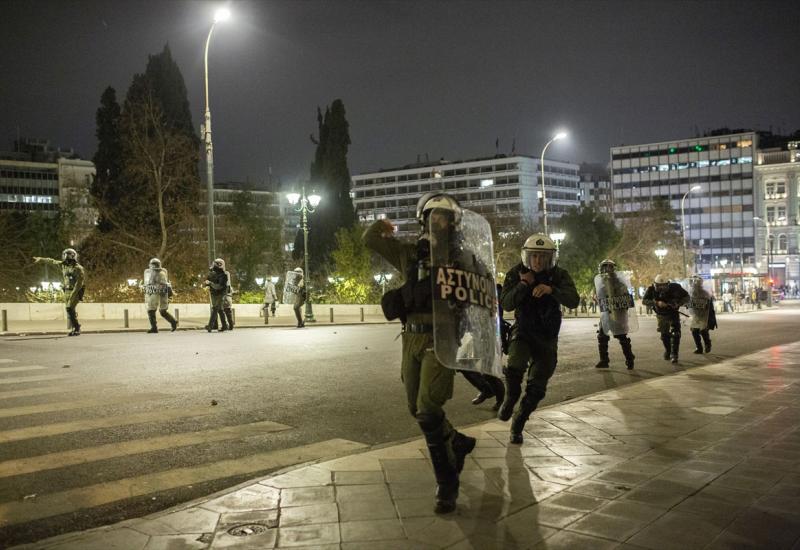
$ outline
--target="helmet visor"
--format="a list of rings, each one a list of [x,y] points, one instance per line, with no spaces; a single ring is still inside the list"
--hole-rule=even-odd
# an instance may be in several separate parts
[[[554,252],[549,250],[539,250],[523,249],[521,254],[523,266],[535,272],[540,272],[550,268],[553,266]]]

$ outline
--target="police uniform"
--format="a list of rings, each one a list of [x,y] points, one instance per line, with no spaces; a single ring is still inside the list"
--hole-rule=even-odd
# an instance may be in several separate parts
[[[143,283],[145,296],[145,304],[147,309],[148,317],[151,327],[148,333],[158,333],[156,317],[156,309],[162,317],[170,323],[172,332],[177,329],[178,322],[169,314],[168,310],[171,287],[167,270],[161,267],[160,259],[154,258],[150,260],[148,269],[144,271]]]
[[[601,321],[598,325],[597,337],[600,360],[595,368],[609,368],[610,361],[609,352],[609,344],[611,336],[619,341],[625,359],[625,363],[628,370],[632,370],[634,366],[635,355],[633,354],[631,341],[627,333],[612,335],[607,334],[604,329]],[[600,265],[598,270],[608,291],[608,295],[613,296],[623,296],[628,294],[628,287],[618,278],[615,270],[616,264],[610,260],[604,260]],[[610,316],[618,312],[606,311],[604,313]],[[621,312],[627,315],[627,311],[624,310]]]
[[[711,340],[709,331],[717,328],[717,322],[715,313],[713,296],[702,287],[702,279],[698,277],[692,277],[690,280],[691,288],[689,306],[695,315],[692,316],[691,333],[696,346],[695,354],[709,353],[711,350]]]
[[[229,330],[233,330],[234,326],[234,322],[232,309],[233,299],[233,290],[231,284],[231,279],[230,272],[226,270],[225,273],[227,280],[227,285],[225,294],[223,298],[223,311],[227,321]]]
[[[521,443],[524,426],[530,415],[545,396],[548,382],[556,369],[558,340],[561,322],[561,305],[573,309],[579,304],[579,295],[568,272],[556,266],[534,275],[536,281],[530,285],[521,280],[520,273],[525,267],[520,263],[511,269],[506,275],[500,299],[503,308],[508,311],[514,311],[516,323],[513,327],[507,365],[507,382],[506,399],[499,413],[500,420],[508,420],[522,392],[522,381],[527,372],[525,391],[511,426],[511,443]],[[552,293],[534,299],[531,291],[540,283],[552,287]]]
[[[66,313],[71,325],[71,330],[69,336],[79,336],[81,326],[78,321],[76,308],[78,303],[83,299],[85,288],[85,270],[77,261],[77,252],[73,249],[69,248],[62,251],[62,260],[48,258],[34,257],[36,263],[42,262],[51,265],[60,266],[62,274],[62,285]]]
[[[643,298],[642,303],[653,308],[657,317],[657,329],[661,336],[661,340],[665,350],[664,359],[671,359],[674,364],[678,362],[681,333],[680,315],[678,311],[679,307],[688,303],[689,295],[678,283],[670,282],[660,275],[656,277],[656,282],[648,287]],[[656,306],[657,301],[665,302],[667,307]]]
[[[465,456],[474,448],[475,440],[456,431],[447,419],[443,406],[452,397],[455,371],[443,365],[434,354],[432,283],[430,275],[430,246],[427,238],[421,238],[415,243],[404,243],[392,236],[383,236],[391,228],[385,221],[379,220],[371,225],[362,236],[365,246],[383,257],[403,275],[404,283],[399,291],[393,291],[401,305],[403,319],[401,377],[405,388],[408,410],[416,419],[425,437],[432,461],[437,482],[436,504],[435,513],[447,513],[454,510],[459,488],[458,474],[463,467]],[[438,193],[428,193],[421,198],[417,206],[417,217],[421,222],[425,217],[426,207],[436,203],[435,199],[444,197],[457,208],[457,202],[451,197]]]

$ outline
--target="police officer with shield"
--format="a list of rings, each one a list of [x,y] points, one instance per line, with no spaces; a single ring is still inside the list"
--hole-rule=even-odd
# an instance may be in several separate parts
[[[431,223],[444,223],[453,226],[459,224],[462,211],[457,201],[446,193],[432,192],[422,196],[417,203],[416,216],[422,230],[415,244],[398,240],[394,235],[394,227],[389,220],[378,220],[367,229],[362,237],[366,246],[384,258],[402,274],[404,282],[401,288],[387,293],[382,301],[385,309],[392,309],[403,322],[401,376],[405,388],[409,412],[415,417],[423,433],[429,450],[437,484],[435,513],[442,514],[455,511],[459,488],[459,476],[466,456],[475,446],[475,439],[457,432],[447,419],[443,408],[446,401],[452,397],[455,371],[441,363],[434,351],[433,286],[431,268]],[[451,324],[454,328],[458,324],[454,319]]]
[[[233,331],[234,325],[234,321],[232,309],[233,299],[233,289],[231,283],[231,277],[230,272],[226,270],[225,273],[227,281],[227,285],[225,294],[223,298],[223,312],[228,324],[228,329]]]
[[[81,326],[78,322],[76,307],[79,302],[83,299],[85,288],[85,270],[78,262],[78,253],[72,248],[68,248],[62,251],[62,260],[58,260],[50,258],[38,257],[33,258],[36,263],[45,263],[61,267],[64,297],[66,313],[70,323],[71,329],[68,336],[79,336]]]
[[[689,295],[678,283],[672,282],[663,275],[659,274],[655,278],[654,283],[648,287],[642,300],[642,304],[651,306],[655,311],[657,318],[657,329],[661,336],[661,340],[665,350],[662,358],[678,364],[681,333],[681,326],[679,308],[689,302]]]
[[[557,345],[561,322],[561,305],[574,310],[579,304],[579,296],[569,273],[555,265],[556,244],[545,234],[534,234],[525,241],[521,253],[521,263],[515,266],[506,274],[500,301],[504,310],[515,312],[516,323],[513,328],[508,358],[506,380],[507,384],[506,397],[498,415],[499,419],[505,421],[513,417],[510,432],[510,442],[517,445],[523,442],[523,429],[530,415],[545,396],[548,382],[556,369],[557,361]],[[527,381],[524,395],[515,414],[514,408],[522,393],[522,381],[527,371]]]
[[[694,353],[697,354],[709,353],[711,350],[711,341],[709,331],[718,328],[714,307],[714,299],[712,294],[704,288],[702,278],[698,276],[694,276],[689,278],[689,300],[688,307],[691,319],[690,324],[691,333],[696,346]]]
[[[609,259],[605,259],[599,264],[598,274],[595,278],[595,286],[601,311],[601,315],[597,333],[598,347],[600,359],[595,368],[609,368],[609,343],[611,335],[618,340],[622,349],[627,369],[631,371],[634,367],[635,356],[632,351],[631,341],[628,334],[638,329],[638,325],[633,298],[630,294],[628,282],[616,270],[616,263]]]
[[[173,332],[177,329],[178,323],[175,318],[168,313],[169,299],[172,292],[167,270],[162,267],[161,261],[157,258],[152,258],[149,262],[149,268],[144,271],[143,283],[145,296],[145,303],[151,328],[147,333],[158,333],[156,314],[157,309],[161,316],[170,323]]]

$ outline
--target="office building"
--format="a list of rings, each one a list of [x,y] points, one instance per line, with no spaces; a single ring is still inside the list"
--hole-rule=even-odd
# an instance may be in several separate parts
[[[463,206],[479,213],[488,219],[496,230],[518,230],[540,224],[542,216],[540,159],[521,155],[510,156],[498,155],[493,157],[459,161],[441,161],[429,163],[422,163],[356,175],[352,177],[352,198],[360,222],[369,222],[379,219],[389,219],[397,228],[399,237],[417,235],[419,226],[415,218],[415,210],[418,199],[426,192],[439,190],[452,194]],[[557,219],[570,208],[581,206],[578,165],[567,162],[545,159],[545,191],[547,203],[548,223],[551,228],[557,227]]]

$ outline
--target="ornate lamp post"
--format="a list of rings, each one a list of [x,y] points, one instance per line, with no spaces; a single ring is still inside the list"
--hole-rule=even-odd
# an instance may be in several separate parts
[[[668,254],[668,250],[662,247],[657,249],[654,252],[658,259],[660,265],[663,265],[663,261],[667,254]]]
[[[205,45],[204,62],[205,106],[204,122],[201,126],[201,132],[205,145],[207,177],[207,229],[209,266],[216,257],[215,248],[215,236],[213,174],[213,149],[211,133],[211,117],[209,103],[208,70],[208,52],[212,33],[217,23],[227,21],[230,17],[230,11],[225,8],[219,8],[214,15],[214,22],[209,31]]]
[[[544,164],[545,153],[550,144],[558,140],[566,138],[567,134],[564,132],[559,132],[549,141],[545,145],[542,151],[540,164],[541,176],[541,188],[543,212],[543,219],[544,233],[548,234],[547,219],[546,195],[545,188],[545,162]]]
[[[381,285],[382,293],[384,295],[386,291],[385,288],[387,282],[391,281],[393,275],[390,273],[386,273],[382,272],[373,276],[375,282]]]
[[[315,212],[321,200],[320,196],[316,194],[306,195],[305,186],[301,186],[301,193],[287,193],[287,200],[292,206],[296,206],[295,211],[301,213],[301,221],[304,238],[304,273],[306,294],[305,313],[305,322],[315,322],[311,301],[310,281],[311,279],[309,270],[308,253],[308,214]]]
[[[698,184],[689,189],[683,196],[680,203],[681,209],[681,226],[682,242],[683,264],[683,269],[684,277],[687,277],[686,248],[686,237],[685,230],[686,228],[684,210],[684,204],[685,200],[690,193],[700,190],[701,188]]]

